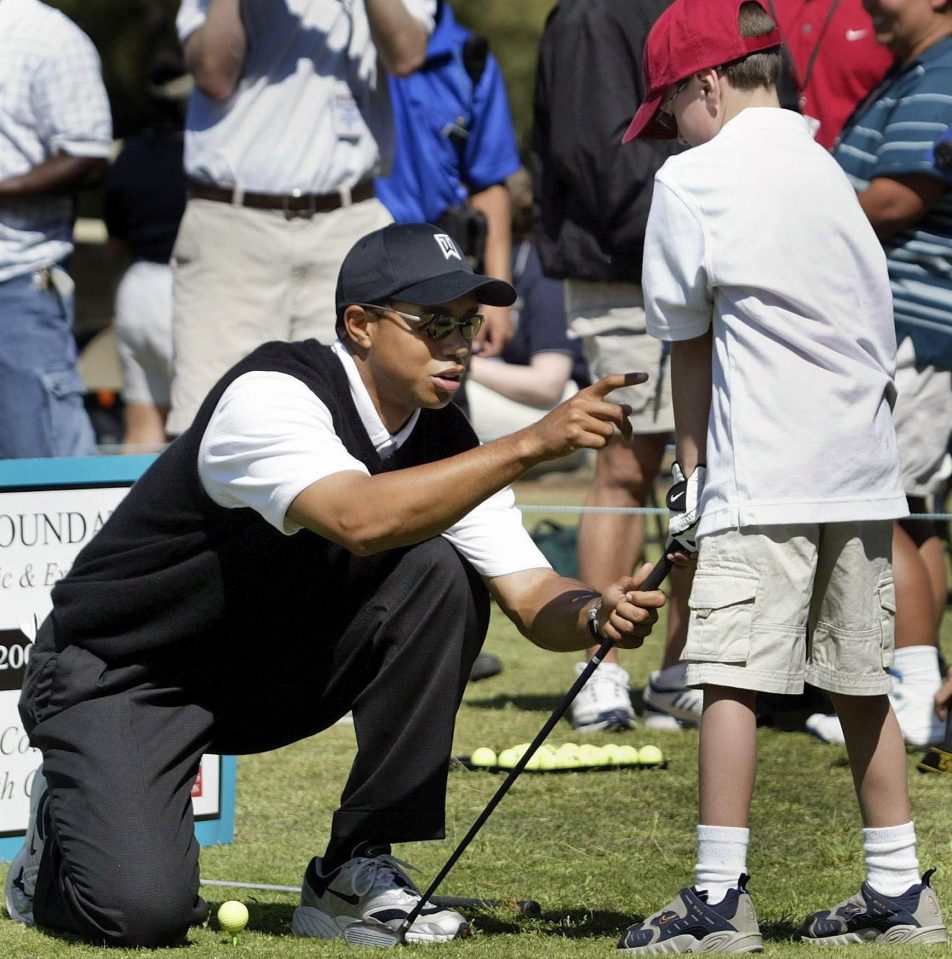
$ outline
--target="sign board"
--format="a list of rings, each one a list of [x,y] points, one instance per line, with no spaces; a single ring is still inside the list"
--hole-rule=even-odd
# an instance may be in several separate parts
[[[96,534],[128,489],[153,460],[155,456],[106,456],[41,460],[0,460],[0,861],[14,858],[27,825],[32,777],[40,761],[40,752],[30,746],[16,708],[35,630],[51,609],[50,593],[54,583],[68,571],[80,549]],[[233,836],[236,765],[234,757],[204,756],[192,793],[198,842],[206,845],[231,841]]]

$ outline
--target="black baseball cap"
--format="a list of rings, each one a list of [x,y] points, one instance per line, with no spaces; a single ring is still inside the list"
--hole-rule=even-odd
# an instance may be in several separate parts
[[[459,246],[443,229],[428,223],[394,223],[362,237],[349,251],[340,269],[336,291],[336,311],[339,319],[348,305],[360,303],[375,303],[391,299],[425,307],[446,303],[469,293],[475,293],[480,303],[495,306],[509,306],[516,300],[516,291],[508,282],[475,273]]]

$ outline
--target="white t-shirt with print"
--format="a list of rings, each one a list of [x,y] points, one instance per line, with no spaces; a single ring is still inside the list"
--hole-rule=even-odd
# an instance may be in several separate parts
[[[337,472],[356,471],[369,475],[365,465],[349,453],[335,433],[329,409],[300,379],[281,372],[257,371],[242,374],[225,389],[208,424],[199,448],[198,469],[204,490],[216,504],[228,508],[252,508],[284,534],[291,535],[302,529],[285,518],[290,504],[308,486]],[[446,530],[443,534],[483,577],[490,578],[550,565],[525,530],[510,487],[491,496]],[[333,347],[345,370],[360,418],[378,454],[385,459],[396,451],[411,434],[420,414],[414,413],[397,434],[391,434],[382,423],[361,380],[354,361],[340,340]]]
[[[891,297],[884,253],[843,172],[826,151],[813,141],[803,118],[788,110],[749,107],[728,122],[713,140],[668,159],[657,174],[646,236],[643,277],[649,333],[668,341],[693,339],[714,326],[713,388],[707,442],[707,479],[701,506],[700,534],[752,525],[896,518],[907,514],[891,411],[896,348]]]

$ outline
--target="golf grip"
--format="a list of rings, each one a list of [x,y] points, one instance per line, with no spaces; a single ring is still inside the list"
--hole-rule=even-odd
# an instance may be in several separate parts
[[[614,645],[614,641],[606,637],[595,654],[588,662],[572,686],[562,698],[549,718],[497,790],[420,899],[401,925],[402,932],[408,930],[442,882],[530,760],[562,717],[581,689],[609,651]],[[663,554],[644,582],[638,587],[638,591],[649,591],[658,588],[667,576],[674,564]]]

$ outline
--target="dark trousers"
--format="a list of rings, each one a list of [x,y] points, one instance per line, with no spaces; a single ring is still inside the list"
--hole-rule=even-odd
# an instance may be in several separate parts
[[[48,619],[36,641],[19,706],[32,743],[41,750],[50,793],[50,837],[44,850],[33,907],[38,924],[114,945],[153,946],[181,942],[189,925],[204,919],[190,791],[204,752],[246,753],[276,748],[325,729],[352,707],[359,748],[332,826],[332,835],[400,842],[443,838],[446,780],[456,712],[488,625],[489,597],[477,573],[443,538],[436,538],[411,548],[361,560],[358,581],[374,583],[345,627],[325,636],[320,620],[311,622],[308,634],[283,635],[281,611],[273,610],[274,632],[262,634],[268,615],[253,628],[235,623],[233,655],[193,653],[150,657],[150,662],[106,663],[78,645],[57,649],[54,624]],[[349,583],[321,584],[346,596]]]

